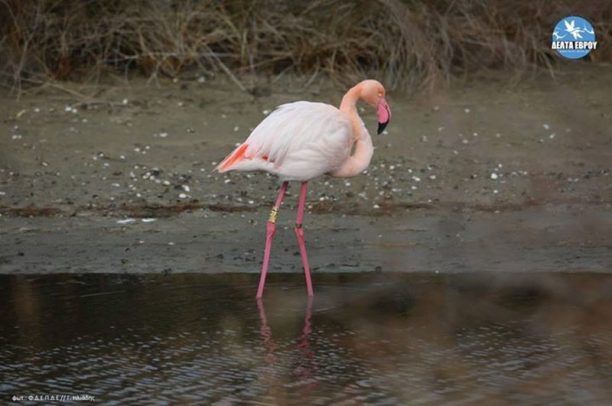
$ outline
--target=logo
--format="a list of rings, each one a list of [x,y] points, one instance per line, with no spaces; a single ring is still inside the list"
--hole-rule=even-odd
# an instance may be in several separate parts
[[[597,43],[593,27],[589,21],[581,17],[575,16],[568,16],[559,21],[555,27],[552,36],[552,43],[551,48],[556,51],[562,56],[569,59],[578,59],[584,57],[597,48]]]

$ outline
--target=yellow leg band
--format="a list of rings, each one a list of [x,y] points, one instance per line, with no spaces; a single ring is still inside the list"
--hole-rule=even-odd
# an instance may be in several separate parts
[[[268,221],[272,223],[276,223],[277,218],[278,214],[278,210],[277,208],[273,208],[270,213],[269,219]]]

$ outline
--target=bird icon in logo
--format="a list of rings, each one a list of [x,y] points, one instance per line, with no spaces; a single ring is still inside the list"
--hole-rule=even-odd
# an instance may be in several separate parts
[[[580,39],[582,39],[582,33],[586,31],[584,28],[580,28],[575,26],[575,20],[567,20],[567,19],[563,21],[565,26],[565,31],[567,32],[574,37],[575,40]]]

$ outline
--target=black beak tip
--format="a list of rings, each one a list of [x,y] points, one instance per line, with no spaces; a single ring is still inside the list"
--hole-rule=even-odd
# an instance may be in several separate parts
[[[387,126],[389,122],[388,120],[387,122],[381,123],[379,121],[378,126],[377,134],[379,135],[384,131]]]

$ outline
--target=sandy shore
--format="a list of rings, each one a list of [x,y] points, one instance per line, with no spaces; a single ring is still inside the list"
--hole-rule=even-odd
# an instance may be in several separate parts
[[[509,87],[501,77],[466,84],[427,96],[389,95],[394,115],[387,134],[374,138],[376,149],[372,165],[365,175],[349,179],[322,178],[312,183],[306,229],[314,271],[407,271],[457,272],[476,271],[609,271],[612,267],[612,181],[612,122],[609,66],[584,66],[558,73],[555,80],[544,76]],[[211,169],[277,104],[302,99],[339,103],[342,92],[321,81],[304,90],[297,81],[263,87],[258,96],[238,92],[227,82],[166,82],[158,87],[135,81],[128,86],[107,86],[97,89],[95,97],[83,98],[73,93],[91,94],[91,88],[68,87],[71,93],[50,88],[33,91],[18,100],[8,94],[1,95],[0,160],[0,273],[76,272],[258,272],[264,224],[278,181],[264,174],[214,174]],[[299,259],[292,231],[279,231],[272,264],[275,272],[299,272]],[[290,227],[294,216],[295,187],[280,213],[280,225]],[[374,133],[375,116],[365,110],[364,120]]]

